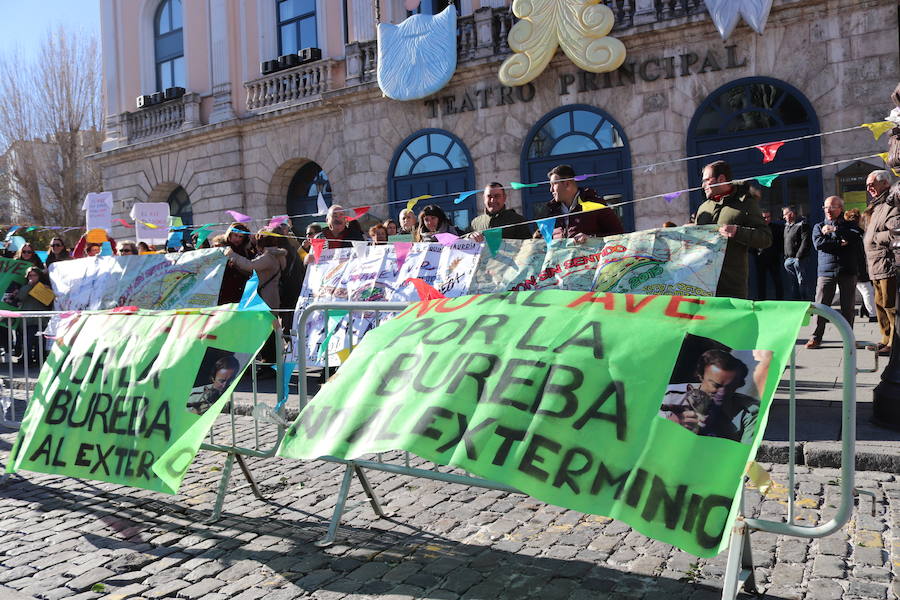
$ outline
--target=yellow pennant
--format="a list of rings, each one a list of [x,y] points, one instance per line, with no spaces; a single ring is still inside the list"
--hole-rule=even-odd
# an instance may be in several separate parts
[[[421,200],[433,198],[433,195],[423,195],[410,199],[407,203],[407,207],[406,205],[407,210],[412,210],[413,207]]]
[[[607,207],[604,204],[595,202],[586,202],[582,201],[581,204],[584,211],[598,210]]]
[[[876,141],[886,132],[897,126],[896,124],[890,121],[880,121],[882,122],[865,123],[860,126],[870,129]]]

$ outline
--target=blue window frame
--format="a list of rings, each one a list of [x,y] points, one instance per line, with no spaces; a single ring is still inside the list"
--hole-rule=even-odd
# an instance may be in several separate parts
[[[435,204],[441,207],[455,226],[463,230],[467,229],[475,215],[478,194],[470,196],[459,204],[454,203],[456,193],[471,190],[475,184],[471,157],[463,142],[445,130],[427,129],[414,133],[403,142],[395,153],[390,165],[388,186],[391,203],[391,215],[396,218],[405,206],[400,202],[423,195],[439,196],[419,202],[418,209],[428,204]]]
[[[546,181],[549,170],[560,164],[570,164],[577,174],[599,174],[579,185],[592,188],[600,197],[607,196],[610,203],[627,203],[615,209],[627,231],[634,228],[634,208],[629,202],[632,198],[631,162],[627,141],[620,126],[603,110],[587,105],[570,105],[558,108],[542,117],[531,129],[522,150],[521,163],[522,182]],[[551,200],[547,185],[522,190],[523,212],[529,219],[543,216],[543,204]]]
[[[278,29],[279,55],[295,53],[302,49],[310,47],[318,47],[317,38],[316,0],[278,0]]]
[[[186,87],[185,67],[183,37],[183,12],[181,0],[164,0],[157,9],[154,21],[154,41],[156,84],[159,92],[171,87]]]

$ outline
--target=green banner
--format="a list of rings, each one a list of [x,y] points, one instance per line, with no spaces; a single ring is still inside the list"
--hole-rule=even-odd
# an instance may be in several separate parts
[[[17,295],[22,286],[26,284],[26,275],[27,271],[32,265],[31,263],[19,260],[4,258],[0,258],[0,294],[0,310],[17,310],[19,303]],[[0,326],[6,327],[7,319],[0,319]]]
[[[205,433],[228,400],[243,371],[272,330],[272,316],[270,312],[225,310],[219,309],[86,313],[76,313],[61,322],[57,341],[38,378],[7,467],[8,473],[21,469],[110,482],[174,494]],[[180,450],[168,463],[159,460],[170,447]]]
[[[809,305],[804,303],[743,301],[725,298],[699,298],[545,290],[422,301],[369,333],[289,429],[277,453],[284,457],[354,457],[398,448],[512,486],[543,501],[584,512],[622,519],[640,532],[700,556],[713,556],[726,546],[744,470],[763,434],[770,403]]]

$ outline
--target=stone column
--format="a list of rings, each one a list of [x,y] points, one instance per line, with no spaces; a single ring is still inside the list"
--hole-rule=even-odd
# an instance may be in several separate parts
[[[208,12],[210,16],[210,57],[212,69],[212,80],[213,106],[209,119],[210,123],[216,123],[236,118],[231,102],[230,55],[228,27],[229,8],[227,0],[208,0]]]
[[[474,18],[476,41],[475,56],[480,58],[494,55],[495,44],[493,37],[493,8],[483,6],[474,11]]]
[[[197,127],[201,125],[200,114],[200,96],[195,93],[186,93],[182,99],[184,103],[184,121],[182,127],[182,131],[186,131]]]

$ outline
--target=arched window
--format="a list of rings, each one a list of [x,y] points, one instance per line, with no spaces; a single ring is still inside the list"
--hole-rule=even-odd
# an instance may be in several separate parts
[[[579,185],[594,189],[599,196],[607,196],[610,203],[626,202],[632,199],[632,186],[630,168],[630,156],[626,140],[619,126],[609,115],[597,108],[585,105],[572,105],[559,108],[547,114],[533,126],[527,137],[522,153],[521,167],[523,182],[527,183],[547,180],[547,173],[555,166],[562,164],[570,164],[577,174],[598,174]],[[523,212],[530,218],[540,217],[543,204],[550,200],[550,193],[547,186],[522,189]],[[634,229],[633,207],[630,203],[616,209],[626,229]]]
[[[415,133],[404,141],[393,157],[389,171],[390,200],[397,203],[391,205],[391,215],[396,217],[404,206],[399,202],[423,195],[430,195],[438,197],[421,201],[419,208],[427,204],[435,204],[441,207],[455,225],[461,229],[466,229],[475,215],[477,194],[470,196],[458,205],[454,203],[457,193],[471,190],[475,184],[471,158],[467,149],[460,140],[448,132],[435,129],[429,129]]]
[[[171,87],[185,87],[186,82],[183,37],[183,16],[181,0],[164,0],[158,7],[154,21],[154,38],[156,83],[158,92]]]
[[[700,173],[704,165],[720,158],[730,163],[734,178],[746,178],[821,164],[820,140],[816,137],[790,142],[780,148],[772,162],[763,163],[761,152],[754,148],[735,152],[722,152],[732,148],[746,147],[819,133],[819,125],[814,110],[802,93],[784,82],[768,78],[747,78],[734,81],[714,91],[695,112],[688,131],[687,151],[689,156],[722,153],[718,155],[688,162],[689,183],[691,188],[700,186]],[[822,183],[820,170],[816,169],[778,177],[770,187],[757,186],[761,194],[761,208],[771,210],[777,220],[784,205],[796,205],[801,213],[815,221],[821,218]],[[691,211],[695,210],[704,199],[699,191],[691,194]]]
[[[421,0],[418,7],[411,11],[407,10],[407,16],[410,16],[414,14],[425,14],[434,15],[443,11],[448,5],[447,0]],[[460,0],[453,0],[453,3],[457,11],[458,15],[461,14]]]
[[[317,38],[316,0],[278,0],[279,55],[295,53],[304,48],[313,47],[318,47]]]
[[[327,175],[317,163],[310,161],[297,170],[288,186],[286,210],[289,215],[313,215],[318,212],[317,207],[317,200],[320,193],[328,206],[332,205],[332,189]],[[292,217],[292,226],[297,235],[304,236],[306,227],[310,223],[326,220],[324,215],[314,216]]]
[[[183,187],[179,186],[169,194],[167,201],[169,208],[170,217],[180,217],[183,225],[193,225],[193,214],[190,199]]]

